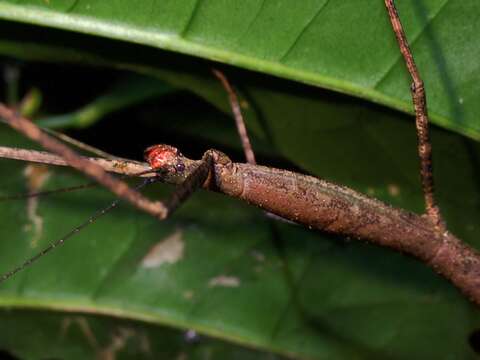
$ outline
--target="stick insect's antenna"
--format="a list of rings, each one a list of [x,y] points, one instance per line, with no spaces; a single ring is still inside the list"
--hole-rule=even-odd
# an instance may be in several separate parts
[[[71,137],[67,135],[51,129],[40,127],[43,131],[58,139],[76,147],[79,149],[86,151],[97,156],[102,157],[108,159],[119,159],[119,158],[102,150],[96,148],[80,141]]]
[[[429,123],[424,85],[417,68],[398,14],[393,0],[385,0],[385,5],[387,9],[392,26],[394,32],[401,52],[412,80],[411,89],[416,118],[416,125],[418,141],[418,152],[420,159],[420,173],[426,208],[426,213],[435,225],[438,230],[445,231],[445,225],[441,215],[440,210],[435,200],[434,193],[434,186],[432,166],[432,148],[429,133]]]
[[[51,190],[42,191],[36,192],[32,192],[12,195],[0,196],[0,202],[5,201],[23,199],[36,197],[52,195],[53,194],[69,192],[79,190],[95,187],[99,185],[99,184],[95,182],[83,184],[80,185]]]
[[[110,204],[106,207],[98,211],[89,218],[87,220],[70,231],[61,238],[49,244],[48,246],[38,253],[24,262],[20,265],[12,270],[0,276],[0,284],[4,282],[19,272],[23,270],[28,267],[36,261],[56,248],[64,244],[71,237],[79,232],[87,226],[94,222],[104,215],[117,206],[122,199],[120,198]],[[158,179],[154,178],[148,178],[134,188],[138,190],[151,183],[155,182]]]

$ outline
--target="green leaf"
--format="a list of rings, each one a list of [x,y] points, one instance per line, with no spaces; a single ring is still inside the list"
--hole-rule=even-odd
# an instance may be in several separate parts
[[[31,0],[27,1],[0,1],[0,18],[74,31],[181,52],[315,85],[360,97],[404,111],[412,110],[408,86],[409,81],[382,3],[373,1],[339,0],[334,1],[322,0],[270,2],[255,0],[209,1],[175,0],[156,2],[113,1],[92,3],[84,0],[56,1]],[[461,2],[430,0],[421,1],[409,0],[398,3],[399,11],[411,44],[412,49],[426,84],[432,119],[436,123],[476,139],[480,139],[480,123],[477,118],[480,108],[476,100],[479,89],[478,43],[480,4],[475,0]],[[145,60],[138,57],[137,65]]]

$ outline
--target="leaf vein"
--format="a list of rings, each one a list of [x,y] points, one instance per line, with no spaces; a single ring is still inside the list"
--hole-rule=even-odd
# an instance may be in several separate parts
[[[295,39],[290,46],[286,51],[278,60],[278,62],[282,63],[294,49],[298,43],[300,39],[305,33],[308,29],[320,15],[327,6],[329,4],[330,0],[326,0],[323,4],[317,11],[313,17],[309,20],[298,34]]]
[[[432,18],[427,21],[424,26],[420,31],[413,39],[409,44],[411,49],[425,33],[427,29],[433,22],[447,5],[449,1],[445,0],[440,6],[435,14],[433,14]],[[399,51],[394,61],[390,64],[385,72],[381,76],[373,86],[373,89],[377,89],[385,81],[396,66],[402,59],[402,55]]]

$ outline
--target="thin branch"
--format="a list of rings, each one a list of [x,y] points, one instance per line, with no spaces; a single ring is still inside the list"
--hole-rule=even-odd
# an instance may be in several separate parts
[[[34,124],[29,120],[18,115],[13,111],[4,105],[0,103],[0,117],[3,117],[11,127],[22,133],[29,138],[37,142],[48,150],[63,157],[68,164],[73,167],[89,176],[107,188],[118,196],[127,200],[134,205],[155,217],[163,219],[168,215],[168,210],[162,202],[158,201],[152,202],[137,191],[132,189],[124,182],[110,175],[100,166],[85,159],[78,155],[68,147],[57,140],[44,133]]]
[[[245,123],[238,100],[238,98],[235,91],[234,91],[227,78],[220,70],[212,69],[213,74],[219,79],[222,85],[228,94],[231,107],[235,120],[238,133],[239,133],[240,138],[247,162],[247,163],[252,164],[256,164],[254,153],[250,142]]]
[[[445,231],[445,225],[441,215],[440,210],[436,203],[434,195],[433,165],[432,162],[432,150],[429,133],[429,123],[424,85],[417,68],[404,31],[393,0],[384,0],[394,32],[401,52],[403,56],[409,73],[413,81],[411,85],[411,90],[416,118],[416,125],[418,141],[418,151],[420,159],[420,173],[426,208],[426,213],[440,231]]]

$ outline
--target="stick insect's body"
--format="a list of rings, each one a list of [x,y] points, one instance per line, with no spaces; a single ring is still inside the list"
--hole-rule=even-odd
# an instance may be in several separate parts
[[[452,282],[470,297],[476,299],[480,294],[480,264],[478,253],[447,232],[439,233],[434,222],[428,220],[425,216],[421,216],[393,207],[347,188],[310,176],[288,171],[251,164],[234,163],[224,154],[216,150],[208,150],[201,160],[192,160],[185,157],[175,148],[167,145],[156,145],[146,150],[145,157],[152,168],[157,170],[162,181],[182,186],[201,166],[207,169],[199,185],[211,190],[218,191],[233,197],[238,198],[286,219],[291,220],[311,228],[370,241],[415,256],[431,266]]]
[[[428,134],[428,120],[424,87],[415,65],[398,15],[393,0],[385,0],[392,26],[413,81],[412,94],[415,109],[421,165],[421,174],[426,206],[426,214],[421,216],[397,209],[349,189],[316,178],[287,171],[269,168],[253,164],[254,158],[250,157],[249,164],[235,164],[224,154],[215,150],[208,150],[201,160],[196,161],[185,158],[175,148],[164,145],[154,146],[146,150],[146,158],[151,168],[162,181],[179,185],[168,202],[151,201],[123,182],[107,174],[102,166],[82,158],[61,143],[47,136],[28,120],[17,116],[15,112],[0,104],[0,114],[11,126],[51,151],[63,157],[66,163],[90,176],[116,194],[159,219],[164,219],[199,186],[244,200],[269,212],[312,228],[355,238],[360,238],[410,254],[420,259],[448,279],[476,303],[480,305],[480,254],[448,232],[434,198],[431,153],[431,147]],[[89,220],[17,268],[0,278],[1,283],[63,242],[92,220]],[[230,96],[236,119],[239,112],[238,100],[224,79],[219,76]],[[242,139],[247,136],[239,129]],[[103,210],[96,217],[103,215],[107,211]]]
[[[201,160],[192,160],[185,157],[175,148],[167,145],[155,145],[146,150],[145,157],[149,165],[125,160],[119,162],[89,157],[89,161],[99,164],[108,171],[131,175],[140,169],[143,176],[154,176],[163,182],[177,185],[177,189],[166,204],[170,214],[198,187],[223,193],[232,197],[238,198],[288,220],[319,230],[365,240],[415,256],[432,267],[449,280],[476,302],[480,297],[480,256],[476,251],[448,232],[439,233],[434,223],[430,218],[399,209],[345,187],[314,177],[289,171],[251,164],[234,163],[222,152],[215,150],[207,150]],[[61,165],[66,165],[65,161],[55,155],[42,152],[30,151],[29,161]],[[0,282],[5,280],[31,263],[32,259],[3,276]],[[3,157],[18,158],[17,151],[4,151],[0,148]],[[64,243],[65,237],[55,243]],[[72,231],[67,237],[76,232]]]

